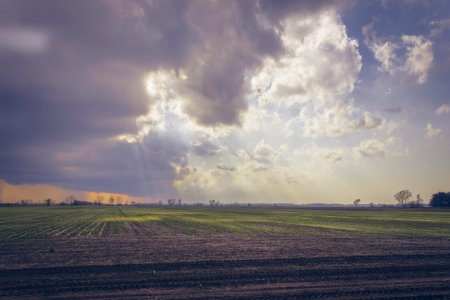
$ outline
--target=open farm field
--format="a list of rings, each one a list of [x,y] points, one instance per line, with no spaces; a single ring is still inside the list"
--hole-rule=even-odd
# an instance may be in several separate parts
[[[122,298],[195,299],[211,298],[239,299],[306,298],[325,299],[450,298],[450,211],[429,209],[292,209],[245,207],[240,208],[178,207],[171,208],[153,207],[55,207],[0,207],[0,297],[7,299],[14,298]]]

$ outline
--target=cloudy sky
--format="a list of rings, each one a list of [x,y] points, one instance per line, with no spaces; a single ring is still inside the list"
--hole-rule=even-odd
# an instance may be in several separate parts
[[[0,200],[61,198],[71,192],[85,198],[96,193],[122,194],[145,202],[174,197],[195,203],[214,198],[223,202],[262,202],[303,203],[320,202],[351,203],[358,197],[365,203],[394,203],[393,194],[406,188],[426,199],[433,193],[450,189],[450,1],[289,1],[267,0],[221,1],[104,1],[87,0],[67,1],[1,0],[0,8]]]

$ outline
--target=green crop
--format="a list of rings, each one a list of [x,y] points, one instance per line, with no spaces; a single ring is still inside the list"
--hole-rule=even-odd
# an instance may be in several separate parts
[[[125,235],[135,232],[140,234],[166,232],[185,234],[214,234],[222,232],[232,232],[242,234],[309,234],[313,231],[344,231],[362,234],[377,234],[395,236],[408,236],[442,238],[450,238],[450,210],[422,209],[302,209],[254,208],[240,208],[178,207],[174,208],[156,207],[111,206],[105,207],[55,207],[0,207],[0,239],[19,238],[68,237],[91,236]]]

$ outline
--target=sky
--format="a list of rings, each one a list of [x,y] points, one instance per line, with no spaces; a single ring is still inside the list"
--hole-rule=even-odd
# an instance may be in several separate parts
[[[98,194],[118,195],[141,202],[153,202],[170,198],[181,198],[185,202],[206,202],[212,198],[225,203],[351,203],[358,198],[363,203],[395,203],[393,196],[399,190],[407,189],[427,200],[436,192],[450,190],[450,2],[445,0],[353,1],[296,1],[282,0],[204,1],[11,0],[0,0],[0,201],[7,202],[26,198],[38,201],[50,197],[60,200],[70,194],[89,200]]]

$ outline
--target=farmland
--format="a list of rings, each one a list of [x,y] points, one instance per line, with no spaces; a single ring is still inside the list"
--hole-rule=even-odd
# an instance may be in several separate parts
[[[198,207],[67,207],[63,206],[35,207],[0,207],[0,297],[9,298],[49,297],[92,298],[124,297],[129,298],[149,297],[154,298],[289,298],[304,297],[337,299],[390,298],[450,297],[450,211],[430,209],[309,209]]]

